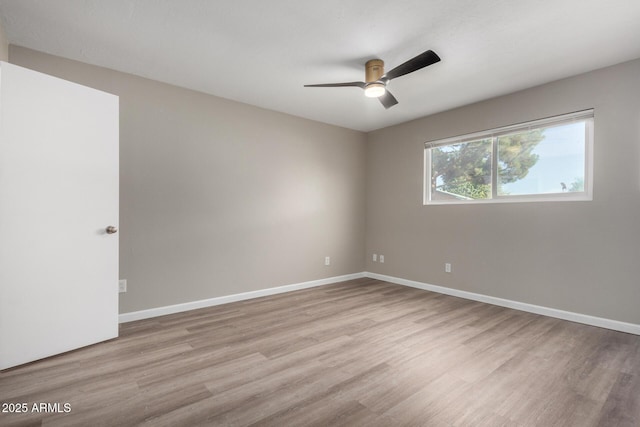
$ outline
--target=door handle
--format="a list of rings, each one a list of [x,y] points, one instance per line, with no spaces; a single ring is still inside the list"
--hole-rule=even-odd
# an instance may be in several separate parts
[[[107,226],[105,230],[107,234],[113,234],[117,233],[118,230],[117,227],[113,226]]]

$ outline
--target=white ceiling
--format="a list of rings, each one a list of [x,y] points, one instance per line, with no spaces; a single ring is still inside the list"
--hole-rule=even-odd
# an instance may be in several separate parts
[[[318,2],[291,0],[0,0],[0,19],[9,43],[149,78],[278,111],[363,131],[373,130],[525,88],[640,57],[640,0],[398,0],[393,2],[377,0],[325,0]],[[371,58],[382,58],[389,69],[430,48],[442,58],[441,62],[390,82],[389,87],[400,103],[386,111],[376,99],[367,99],[360,88],[303,88],[305,84],[364,80],[364,63]]]

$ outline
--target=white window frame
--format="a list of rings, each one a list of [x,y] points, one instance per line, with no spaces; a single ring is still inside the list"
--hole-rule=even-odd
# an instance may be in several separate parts
[[[444,205],[498,203],[536,202],[563,201],[593,201],[593,155],[594,133],[594,110],[590,109],[572,113],[560,115],[473,133],[426,142],[424,150],[423,205]],[[585,151],[584,192],[564,192],[541,194],[519,195],[497,195],[497,149],[496,138],[505,135],[545,127],[549,127],[571,123],[581,121],[586,121]],[[491,177],[492,199],[463,199],[431,200],[431,149],[443,146],[475,141],[483,139],[492,139],[492,162]]]

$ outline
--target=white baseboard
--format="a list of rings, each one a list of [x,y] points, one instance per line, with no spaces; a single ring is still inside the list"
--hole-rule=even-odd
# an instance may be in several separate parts
[[[259,290],[230,295],[201,300],[179,304],[120,314],[119,317],[119,323],[123,323],[150,318],[207,307],[271,295],[309,288],[361,278],[365,277],[364,273],[357,273],[346,275],[333,277],[311,281]]]
[[[640,325],[566,311],[535,305],[479,294],[405,279],[374,273],[364,272],[362,276],[401,285],[472,300],[490,304],[514,309],[561,319],[589,325],[623,332],[638,335],[640,335]]]
[[[464,291],[385,275],[368,272],[363,272],[288,285],[218,297],[139,311],[119,314],[119,322],[123,323],[218,305],[314,287],[366,277],[396,284],[481,302],[547,316],[589,325],[633,334],[640,335],[640,325],[551,308]]]

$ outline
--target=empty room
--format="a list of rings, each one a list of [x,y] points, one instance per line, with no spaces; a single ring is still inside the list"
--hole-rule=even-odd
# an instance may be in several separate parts
[[[640,1],[577,0],[329,1],[0,0],[0,426],[640,426]]]

